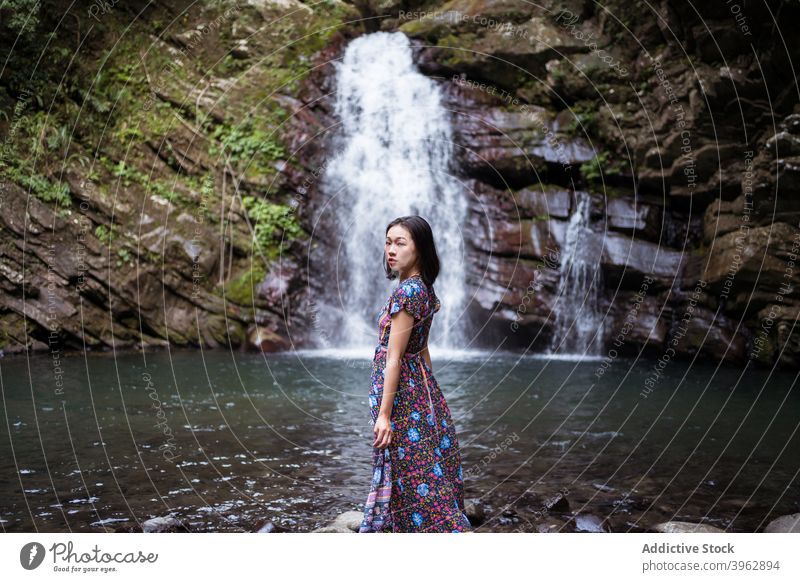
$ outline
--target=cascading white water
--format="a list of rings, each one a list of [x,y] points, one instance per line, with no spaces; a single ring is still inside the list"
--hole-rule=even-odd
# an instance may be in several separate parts
[[[576,207],[568,223],[564,248],[565,254],[561,260],[561,276],[559,294],[554,309],[556,315],[553,334],[550,347],[550,353],[560,355],[595,355],[601,352],[603,344],[603,314],[596,308],[600,303],[602,288],[599,250],[595,243],[596,239],[589,227],[591,207],[591,200],[588,193],[576,191]]]
[[[426,219],[432,227],[442,269],[433,287],[442,304],[431,333],[431,345],[459,349],[463,344],[462,314],[466,296],[464,277],[464,254],[461,229],[467,213],[466,200],[451,170],[453,144],[450,120],[437,84],[416,70],[408,38],[401,33],[378,32],[357,38],[348,45],[341,63],[337,63],[337,94],[335,112],[341,123],[337,147],[327,166],[321,187],[337,212],[337,233],[344,257],[336,268],[341,318],[335,326],[337,334],[329,344],[353,348],[375,343],[377,314],[396,282],[387,281],[382,268],[386,224],[399,216],[417,214]]]

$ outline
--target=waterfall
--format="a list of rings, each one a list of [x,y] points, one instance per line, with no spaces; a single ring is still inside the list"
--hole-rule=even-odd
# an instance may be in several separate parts
[[[550,353],[560,355],[599,355],[603,348],[603,315],[598,309],[602,291],[602,272],[600,266],[600,249],[596,243],[597,238],[590,228],[591,199],[587,192],[575,191],[576,199],[575,210],[571,216],[567,228],[560,269],[561,273],[558,297],[553,308],[555,315],[554,330],[550,346]]]
[[[328,214],[335,212],[335,231],[340,255],[332,269],[335,317],[325,322],[334,331],[327,346],[354,348],[377,344],[377,315],[396,282],[387,281],[382,266],[386,225],[396,217],[416,213],[426,219],[432,227],[442,269],[433,287],[443,306],[436,316],[430,339],[431,346],[461,348],[464,341],[462,317],[466,296],[462,229],[467,213],[467,202],[458,182],[452,175],[453,140],[449,112],[442,106],[442,95],[436,84],[416,70],[408,38],[401,33],[378,32],[358,37],[347,46],[342,62],[336,63],[336,95],[335,114],[341,124],[321,183]]]

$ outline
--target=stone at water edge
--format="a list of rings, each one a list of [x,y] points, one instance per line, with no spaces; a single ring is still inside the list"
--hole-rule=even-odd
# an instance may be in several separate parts
[[[142,523],[142,531],[145,533],[157,533],[175,529],[182,526],[181,522],[177,519],[172,517],[157,517],[148,520]]]
[[[289,530],[281,526],[276,524],[270,520],[266,520],[256,529],[256,533],[287,533]]]
[[[312,533],[355,533],[347,527],[343,526],[328,525],[323,527],[312,530]]]
[[[548,518],[544,523],[538,523],[535,527],[535,531],[539,533],[561,533],[564,529],[565,524],[559,520],[557,520],[554,518]]]
[[[542,505],[548,512],[565,512],[569,511],[569,503],[566,497],[563,493],[559,492],[545,500]]]
[[[363,513],[356,511],[349,511],[341,514],[330,524],[313,530],[312,533],[354,533],[358,531],[363,517]]]
[[[698,524],[689,522],[673,521],[656,524],[652,529],[657,532],[662,533],[726,533],[725,530],[709,525],[703,524]]]
[[[796,513],[794,514],[782,516],[771,521],[766,527],[764,531],[766,533],[800,533],[800,513]]]
[[[601,518],[597,516],[589,514],[579,514],[573,518],[576,533],[577,532],[602,533],[606,533],[610,532],[610,525]]]
[[[465,503],[465,512],[472,526],[476,526],[482,524],[485,520],[485,509],[478,499],[468,499]]]
[[[331,525],[334,527],[345,527],[354,532],[357,532],[363,519],[363,513],[358,511],[348,511],[338,516]]]

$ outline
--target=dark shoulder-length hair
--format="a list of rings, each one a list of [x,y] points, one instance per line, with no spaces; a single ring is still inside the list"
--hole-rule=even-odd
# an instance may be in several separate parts
[[[423,218],[417,215],[397,217],[386,226],[386,235],[393,226],[400,225],[406,228],[410,233],[419,256],[420,273],[426,285],[432,287],[440,271],[440,263],[431,228],[428,222]],[[392,270],[384,253],[383,260],[384,268],[387,278],[391,280],[397,278],[397,272]]]

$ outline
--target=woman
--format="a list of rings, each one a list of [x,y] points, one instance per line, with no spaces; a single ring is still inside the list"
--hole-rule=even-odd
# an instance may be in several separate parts
[[[400,284],[392,293],[381,311],[378,324],[379,342],[374,355],[369,399],[374,434],[373,449],[373,478],[359,532],[461,532],[471,530],[471,525],[464,512],[462,469],[458,441],[448,406],[432,371],[427,342],[434,313],[441,308],[432,286],[439,272],[439,260],[429,224],[420,216],[405,216],[392,221],[386,228],[384,268],[389,279],[400,278]]]

